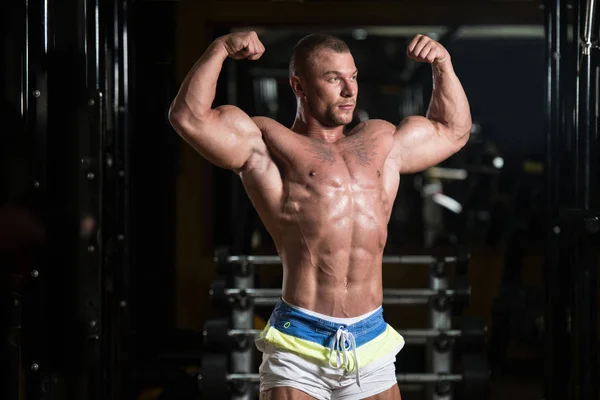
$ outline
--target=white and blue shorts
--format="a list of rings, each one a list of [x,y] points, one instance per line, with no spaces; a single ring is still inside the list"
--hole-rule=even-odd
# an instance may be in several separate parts
[[[256,341],[257,348],[264,354],[259,372],[261,392],[277,387],[290,387],[302,391],[319,400],[361,399],[386,391],[397,383],[395,369],[396,356],[404,346],[404,338],[384,321],[382,307],[355,318],[334,318],[290,305],[280,298],[266,326]]]

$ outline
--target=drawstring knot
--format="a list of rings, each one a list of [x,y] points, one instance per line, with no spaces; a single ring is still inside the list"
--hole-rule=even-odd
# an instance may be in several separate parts
[[[330,347],[329,364],[331,367],[340,368],[345,368],[349,371],[350,364],[349,351],[351,351],[354,357],[356,373],[356,378],[358,386],[360,387],[360,380],[358,366],[358,360],[356,352],[356,343],[354,335],[346,329],[340,326],[335,334]],[[333,366],[332,357],[335,350],[335,358],[336,364]]]

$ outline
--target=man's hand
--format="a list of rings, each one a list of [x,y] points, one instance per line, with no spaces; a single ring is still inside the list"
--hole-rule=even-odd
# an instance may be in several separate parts
[[[261,57],[265,50],[265,48],[254,31],[248,32],[238,32],[226,35],[221,38],[220,39],[230,58],[237,60],[246,59],[253,60],[257,60]]]
[[[407,56],[412,59],[418,62],[438,63],[449,59],[449,54],[445,48],[438,42],[426,36],[420,34],[415,36],[408,46],[407,49]]]

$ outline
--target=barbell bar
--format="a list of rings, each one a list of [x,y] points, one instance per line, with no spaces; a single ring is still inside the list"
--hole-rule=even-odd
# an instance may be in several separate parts
[[[457,257],[453,256],[447,256],[439,258],[427,255],[409,255],[405,256],[383,256],[383,264],[388,264],[425,265],[440,261],[447,263],[454,263],[457,261]],[[228,256],[223,260],[218,257],[213,258],[215,262],[224,262],[232,264],[276,265],[282,264],[279,256],[259,255],[254,256],[238,255],[233,256]]]
[[[383,289],[383,297],[401,297],[424,298],[429,298],[440,294],[444,294],[451,297],[470,294],[470,290],[443,289],[439,290],[431,289]],[[252,298],[265,297],[272,297],[279,298],[282,294],[281,289],[250,288],[246,289],[232,288],[226,288],[223,294],[228,297],[235,296],[239,296]],[[218,295],[215,293],[211,293],[211,295]]]
[[[428,304],[428,298],[424,297],[418,298],[411,297],[409,298],[393,297],[384,298],[384,303],[388,305],[423,305]],[[279,297],[257,297],[252,299],[252,303],[257,306],[274,306],[277,304]],[[235,303],[235,301],[231,301],[231,303]]]
[[[460,382],[463,380],[463,375],[457,374],[446,374],[440,373],[436,374],[418,373],[407,373],[403,374],[396,374],[397,381],[400,383],[435,383],[439,381]],[[226,380],[229,382],[250,382],[257,383],[260,381],[259,374],[255,374],[249,373],[245,374],[241,373],[232,373],[226,375]]]
[[[454,289],[442,289],[438,290],[425,288],[421,289],[383,289],[383,304],[394,305],[419,304],[427,304],[431,298],[434,302],[434,306],[439,310],[446,310],[452,301],[459,303],[466,303],[471,293],[471,289],[466,280],[456,280],[462,285]],[[242,308],[250,305],[263,306],[273,306],[278,302],[282,294],[282,290],[278,288],[249,288],[245,289],[235,288],[226,288],[227,282],[223,279],[216,279],[211,284],[209,291],[209,295],[212,301],[217,305],[231,305],[236,304]]]
[[[448,391],[452,389],[452,385],[459,385],[464,398],[481,400],[486,397],[486,393],[489,389],[489,365],[484,355],[465,355],[462,360],[462,373],[397,373],[396,378],[399,383],[436,384],[436,391]],[[226,398],[229,391],[230,384],[237,386],[239,393],[247,389],[247,383],[260,383],[260,375],[255,373],[229,373],[229,360],[227,354],[219,353],[205,353],[202,358],[201,371],[198,376],[198,380],[203,398],[213,399],[218,398]]]
[[[455,329],[444,330],[428,329],[406,329],[397,331],[405,338],[431,338],[436,337],[442,334],[451,337],[457,337],[463,334],[461,330]],[[261,330],[257,329],[233,329],[227,332],[227,336],[232,337],[241,336],[250,337],[254,337],[260,334]],[[206,334],[206,330],[204,333]]]
[[[465,246],[457,246],[455,256],[440,256],[438,257],[430,255],[384,255],[382,258],[382,264],[418,265],[455,264],[455,269],[458,274],[466,274],[468,263],[470,256]],[[217,275],[226,275],[234,272],[233,268],[241,269],[241,273],[247,273],[249,269],[248,266],[257,265],[281,265],[281,260],[280,256],[274,255],[231,255],[227,248],[220,248],[215,253],[214,260],[216,264]]]
[[[487,329],[483,320],[473,318],[463,317],[463,321],[461,321],[461,329],[398,329],[398,331],[404,338],[408,344],[425,344],[428,339],[435,339],[434,344],[442,351],[448,350],[456,338],[463,343],[471,343],[479,347],[480,342],[484,342]],[[259,329],[230,329],[228,318],[214,318],[206,321],[203,330],[203,342],[204,348],[229,348],[234,347],[243,348],[249,344],[247,339],[254,339],[259,336],[262,331]]]

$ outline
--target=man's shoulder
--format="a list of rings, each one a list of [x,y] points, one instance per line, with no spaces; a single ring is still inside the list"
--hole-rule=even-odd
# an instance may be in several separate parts
[[[262,116],[255,116],[251,117],[254,122],[258,124],[267,124],[275,122],[277,122],[273,119],[268,117]]]
[[[373,133],[392,134],[396,131],[396,126],[388,121],[380,119],[370,119],[362,122],[363,126],[363,129]]]
[[[253,116],[252,119],[262,132],[273,130],[275,129],[278,130],[286,130],[291,132],[289,129],[274,119],[269,117],[261,116]]]
[[[275,141],[279,143],[287,142],[291,140],[293,141],[302,136],[299,135],[286,126],[274,119],[267,117],[260,116],[252,117],[252,118],[261,131],[265,139],[269,142],[273,142]]]

